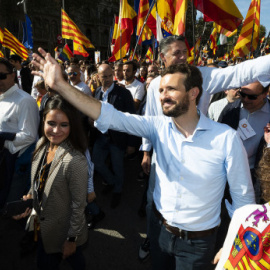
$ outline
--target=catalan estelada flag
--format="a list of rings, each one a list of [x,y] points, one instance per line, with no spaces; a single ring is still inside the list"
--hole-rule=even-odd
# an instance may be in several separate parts
[[[234,56],[237,57],[243,57],[247,55],[252,51],[254,51],[257,47],[259,40],[260,18],[260,0],[252,0],[248,11],[243,25],[237,42],[234,48]],[[252,40],[252,45],[251,42],[251,38]],[[253,32],[253,37],[252,35]]]
[[[137,23],[137,32],[136,34],[138,37],[140,33],[144,23],[146,17],[149,10],[149,4],[148,0],[141,0],[139,4],[138,14]],[[151,40],[152,34],[152,32],[147,24],[146,24],[143,29],[141,37],[139,41],[138,40],[138,44],[141,44],[141,42],[147,40]]]
[[[194,6],[200,11],[204,14],[204,20],[207,21],[214,21],[214,22],[228,30],[233,31],[241,24],[243,18],[241,14],[233,0],[193,0]]]
[[[24,60],[26,60],[28,57],[28,52],[24,45],[14,36],[5,28],[4,29],[3,33],[4,35],[2,45],[7,48],[8,48],[19,56]]]
[[[62,38],[74,40],[82,44],[87,48],[95,48],[94,46],[88,38],[82,33],[78,27],[69,17],[66,12],[62,9]]]
[[[83,45],[78,43],[77,41],[73,41],[73,53],[76,55],[82,55],[83,57],[87,57],[89,56],[88,52],[84,49]]]
[[[175,35],[185,35],[185,29],[186,17],[186,13],[188,6],[188,0],[179,0],[176,2],[175,15],[173,33]]]

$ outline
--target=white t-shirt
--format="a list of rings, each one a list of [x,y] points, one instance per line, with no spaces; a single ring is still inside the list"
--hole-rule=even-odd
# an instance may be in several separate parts
[[[129,90],[131,92],[133,99],[136,99],[141,101],[143,98],[145,94],[144,85],[144,84],[140,82],[136,79],[134,79],[134,80],[131,84],[127,85],[125,83],[125,88]]]
[[[76,85],[73,85],[73,86],[87,95],[92,96],[92,93],[90,89],[84,82],[81,82]]]

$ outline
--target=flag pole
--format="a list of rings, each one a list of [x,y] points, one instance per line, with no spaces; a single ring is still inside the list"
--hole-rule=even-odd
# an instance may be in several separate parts
[[[251,42],[250,47],[249,58],[250,60],[252,48],[253,43],[252,45],[253,41],[254,28],[255,24],[255,19],[253,19],[253,26],[252,31]]]
[[[120,15],[119,18],[119,22],[120,36],[120,59],[122,59],[122,36],[121,21],[122,19]],[[122,7],[123,5],[122,0],[120,0],[120,10],[119,14],[123,15],[122,14]]]
[[[66,1],[62,0],[62,8],[65,12],[65,2]],[[61,23],[62,21],[62,11],[61,13]],[[65,39],[65,44],[67,44],[66,37]]]
[[[142,35],[143,30],[145,26],[149,16],[153,8],[153,7],[157,1],[158,0],[154,0],[151,5],[146,16],[142,27],[138,38],[134,49],[134,53],[132,59],[132,60],[134,59],[134,55],[135,55],[138,44]]]
[[[270,37],[270,30],[267,37],[265,40],[264,45],[262,49],[264,49],[265,48],[268,41]]]
[[[195,49],[195,33],[194,18],[194,1],[192,0],[191,4],[192,2],[192,25],[193,39],[194,57],[194,61],[193,65],[196,65],[195,60],[196,62]]]

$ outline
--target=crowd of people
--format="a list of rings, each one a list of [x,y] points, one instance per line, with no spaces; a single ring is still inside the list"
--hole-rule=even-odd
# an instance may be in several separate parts
[[[227,260],[237,232],[225,241],[229,225],[235,211],[250,204],[266,204],[268,167],[262,171],[262,165],[268,162],[270,106],[268,96],[270,80],[270,56],[264,56],[234,65],[229,65],[224,61],[214,65],[196,67],[187,64],[187,49],[183,36],[172,36],[160,41],[160,62],[147,63],[130,60],[111,63],[105,61],[95,64],[74,58],[64,63],[59,63],[41,48],[29,65],[25,66],[17,55],[11,55],[9,59],[0,58],[0,208],[3,212],[7,203],[19,200],[33,199],[33,208],[12,217],[16,220],[25,219],[37,242],[37,264],[39,269],[57,269],[62,259],[67,259],[73,269],[86,269],[82,249],[87,239],[87,230],[92,228],[106,216],[97,203],[94,188],[94,172],[102,177],[104,186],[101,196],[112,193],[110,207],[115,210],[123,201],[122,196],[124,179],[124,158],[132,159],[141,153],[142,159],[142,171],[138,171],[138,176],[146,181],[146,188],[139,211],[140,216],[146,216],[146,237],[139,249],[139,257],[142,261],[151,255],[153,269],[214,269],[213,258],[226,241],[217,269],[223,269],[224,265],[237,265],[240,261]]]

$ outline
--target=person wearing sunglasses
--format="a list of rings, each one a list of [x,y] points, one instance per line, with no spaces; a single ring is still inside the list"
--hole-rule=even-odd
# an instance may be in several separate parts
[[[0,132],[7,132],[16,133],[15,139],[13,141],[9,140],[5,140],[4,147],[0,152],[0,160],[5,159],[0,168],[1,183],[0,186],[0,209],[4,206],[5,202],[19,200],[29,187],[30,181],[31,155],[34,148],[37,137],[39,118],[38,108],[34,99],[27,93],[19,88],[15,81],[16,76],[14,67],[6,58],[0,58]]]
[[[90,88],[82,81],[81,80],[80,76],[81,78],[80,68],[74,65],[70,65],[67,70],[68,79],[69,79],[71,85],[73,85],[73,86],[87,95],[92,95]]]

